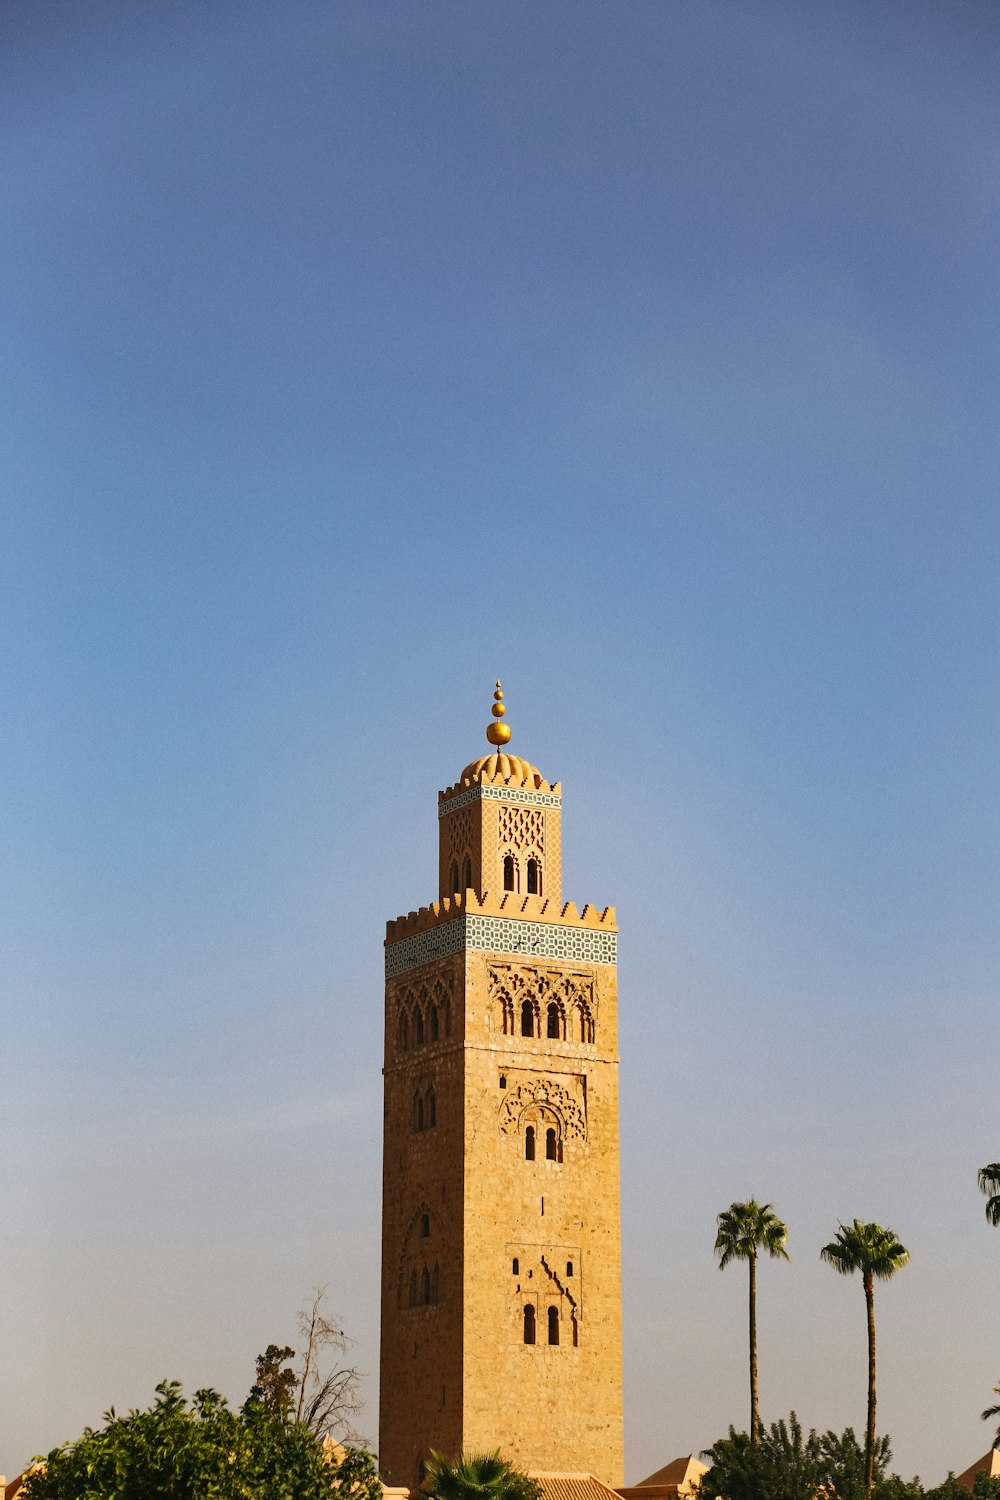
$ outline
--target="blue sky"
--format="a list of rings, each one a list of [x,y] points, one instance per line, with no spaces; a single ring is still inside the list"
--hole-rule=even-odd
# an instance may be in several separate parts
[[[862,1293],[817,1263],[839,1217],[889,1222],[912,1250],[913,1266],[880,1293],[880,1417],[902,1470],[935,1481],[988,1446],[978,1414],[998,1376],[1000,1241],[984,1223],[974,1170],[997,1156],[998,622],[998,15],[984,3],[474,3],[31,4],[0,16],[0,304],[2,813],[0,971],[6,1027],[0,1468],[73,1435],[108,1407],[143,1403],[165,1374],[243,1396],[259,1349],[293,1334],[296,1306],[320,1282],[376,1371],[382,921],[435,896],[435,796],[479,750],[493,678],[503,676],[517,748],[566,787],[566,895],[620,908],[627,1474],[632,1481],[745,1419],[743,1278],[712,1265],[714,1214],[736,1197],[768,1197],[790,1224],[793,1264],[761,1274],[762,1410],[823,1426],[864,1422]]]

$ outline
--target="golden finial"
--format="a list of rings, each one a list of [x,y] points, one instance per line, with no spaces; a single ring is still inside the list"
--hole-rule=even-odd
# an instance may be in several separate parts
[[[502,722],[506,711],[503,701],[503,694],[500,681],[498,678],[491,712],[495,722],[491,722],[486,729],[486,736],[488,741],[495,746],[502,747],[510,741],[511,735],[511,730],[509,726]]]

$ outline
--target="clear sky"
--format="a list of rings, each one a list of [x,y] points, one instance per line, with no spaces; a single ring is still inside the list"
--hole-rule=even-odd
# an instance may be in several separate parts
[[[761,1400],[767,1420],[796,1409],[807,1425],[864,1425],[863,1291],[817,1261],[839,1218],[874,1218],[897,1229],[914,1263],[878,1293],[880,1419],[902,1471],[936,1481],[989,1446],[979,1414],[1000,1374],[1000,1235],[986,1227],[974,1172],[1000,1155],[997,1059],[998,780],[1000,13],[990,0],[795,0],[424,0],[7,1],[0,13],[0,486],[0,977],[4,1022],[0,1204],[0,1466],[8,1472],[115,1406],[144,1404],[165,1375],[244,1397],[259,1349],[294,1336],[296,1307],[318,1282],[356,1339],[376,1434],[382,922],[435,896],[436,795],[480,749],[493,678],[503,676],[516,748],[565,785],[566,896],[619,907],[627,1477],[633,1480],[746,1420],[745,1275],[712,1260],[715,1213],[749,1193],[772,1201],[790,1226],[792,1262],[760,1272]]]

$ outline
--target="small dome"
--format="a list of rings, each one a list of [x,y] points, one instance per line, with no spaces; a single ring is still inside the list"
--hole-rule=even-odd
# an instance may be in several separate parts
[[[503,752],[497,752],[472,762],[461,772],[460,783],[500,782],[514,786],[536,788],[546,784],[538,769],[519,756]]]

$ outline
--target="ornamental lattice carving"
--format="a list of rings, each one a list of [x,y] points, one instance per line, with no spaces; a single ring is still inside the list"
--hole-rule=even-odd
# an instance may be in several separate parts
[[[544,811],[537,809],[512,806],[501,806],[498,813],[498,837],[501,845],[519,852],[535,853],[540,856],[544,853]]]
[[[447,825],[448,843],[448,864],[458,863],[461,869],[463,858],[471,852],[473,844],[474,824],[474,812],[472,807],[465,807],[449,816]]]
[[[580,1103],[566,1087],[550,1075],[533,1075],[514,1085],[507,1091],[499,1112],[499,1126],[501,1134],[509,1134],[518,1131],[520,1120],[525,1110],[534,1107],[541,1107],[549,1110],[560,1119],[563,1137],[586,1140],[586,1118]]]

